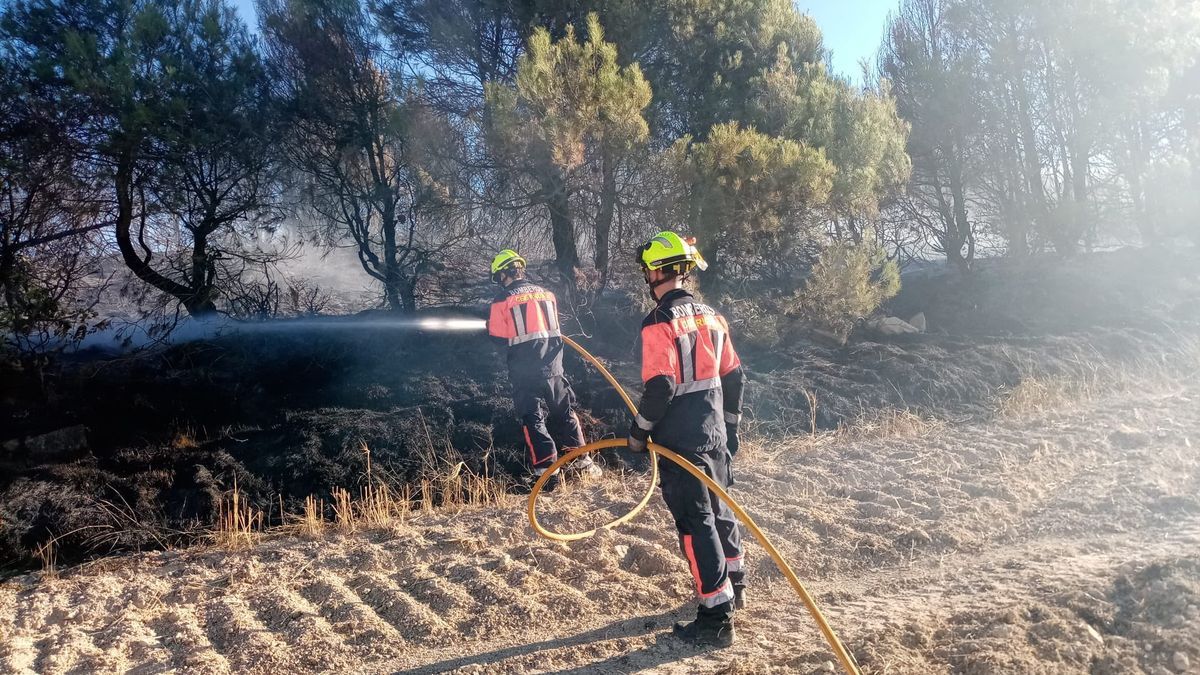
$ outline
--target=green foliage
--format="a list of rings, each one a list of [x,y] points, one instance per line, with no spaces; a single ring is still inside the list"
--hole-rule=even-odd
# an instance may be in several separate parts
[[[630,164],[650,133],[642,113],[651,101],[651,89],[637,65],[619,66],[617,48],[606,41],[596,14],[587,16],[587,38],[578,40],[573,26],[568,26],[563,37],[555,42],[543,27],[532,32],[527,51],[518,61],[514,84],[489,83],[485,94],[491,121],[489,138],[492,152],[499,161],[499,179],[547,216],[559,270],[574,301],[585,274],[581,273],[576,226],[581,214],[591,211],[590,205],[578,202],[589,193],[598,197],[590,229],[596,246],[595,263],[601,277],[607,276],[609,237],[619,194],[618,173]]]
[[[817,36],[807,40],[770,40],[770,53],[755,52],[759,66],[752,74],[741,70],[745,104],[735,112],[734,122],[713,125],[701,142],[691,144],[687,136],[676,144],[687,144],[687,152],[674,151],[684,157],[682,219],[705,241],[715,266],[708,284],[729,286],[732,279],[765,278],[771,267],[782,267],[775,258],[789,258],[793,270],[803,270],[812,257],[806,253],[821,248],[828,222],[853,239],[861,238],[865,223],[878,216],[881,202],[901,190],[912,169],[905,147],[907,126],[899,117],[885,84],[875,91],[859,91],[831,76],[820,61],[819,32],[811,25],[802,32]]]
[[[490,83],[487,88],[486,99],[491,111],[496,148],[500,154],[525,161],[526,170],[570,172],[584,165],[591,150],[600,145],[615,149],[627,148],[646,139],[650,130],[641,112],[651,101],[651,89],[636,63],[623,68],[618,64],[616,46],[604,41],[604,34],[596,14],[587,18],[587,39],[581,42],[576,37],[574,27],[569,25],[563,38],[554,42],[545,28],[536,29],[529,40],[527,52],[519,58],[514,86]]]
[[[688,209],[693,229],[706,242],[711,260],[719,267],[723,255],[736,255],[734,250],[756,232],[776,232],[785,227],[797,227],[806,212],[825,204],[830,194],[835,170],[822,151],[793,140],[765,135],[751,128],[740,128],[737,123],[715,125],[704,142],[689,144],[690,138],[680,139],[675,151],[683,160],[683,176],[689,195]]]
[[[909,126],[899,118],[894,101],[885,89],[878,93],[860,93],[843,86],[835,102],[833,133],[825,147],[828,156],[837,168],[831,196],[831,209],[835,217],[871,219],[878,216],[881,202],[902,190],[911,173],[911,161],[904,148]]]
[[[752,81],[754,96],[749,119],[767,133],[803,142],[823,151],[836,170],[830,191],[829,210],[834,217],[869,218],[877,216],[880,202],[900,190],[909,177],[912,166],[904,148],[909,126],[898,117],[895,103],[885,85],[877,92],[855,90],[845,82],[830,77],[820,64],[806,63],[794,64],[787,50],[781,46],[773,65]]]
[[[41,251],[44,259],[36,260],[20,257],[13,260],[0,279],[0,349],[13,348],[22,353],[56,351],[80,340],[92,329],[96,314],[91,305],[76,296],[73,281],[78,273],[59,250]]]
[[[612,3],[604,17],[614,16],[612,26],[622,26],[620,46],[629,59],[642,61],[656,93],[654,116],[658,135],[668,141],[685,134],[703,140],[713,126],[731,121],[754,124],[749,111],[753,103],[753,80],[772,65],[781,49],[801,64],[818,64],[825,57],[821,33],[811,17],[798,11],[790,0],[665,0],[651,10],[643,3]]]
[[[301,225],[323,246],[350,246],[391,307],[410,310],[436,297],[446,276],[469,276],[481,248],[516,245],[536,259],[552,256],[577,308],[587,306],[605,285],[640,284],[626,250],[658,227],[675,227],[697,234],[713,268],[698,278],[716,302],[787,302],[817,261],[811,288],[843,281],[829,296],[867,299],[829,312],[858,317],[872,294],[859,287],[866,247],[840,243],[886,238],[889,248],[941,253],[968,272],[977,250],[1002,245],[1019,254],[1141,241],[1160,244],[1200,231],[1195,196],[1200,190],[1200,7],[1192,0],[902,0],[875,69],[860,87],[830,71],[820,29],[789,0],[664,0],[650,4],[613,0],[257,0],[261,41],[239,22],[232,0],[12,0],[0,7],[0,247],[0,286],[29,297],[4,299],[8,306],[51,307],[35,285],[12,280],[15,259],[37,260],[39,279],[54,256],[69,273],[42,287],[64,307],[93,259],[117,252],[138,278],[196,313],[227,309],[244,272],[272,262],[254,244],[282,218]],[[879,263],[877,295],[886,295],[887,266]]]
[[[194,314],[215,312],[220,277],[239,274],[239,268],[225,268],[217,262],[241,259],[236,229],[269,209],[268,178],[272,140],[267,133],[273,123],[266,75],[246,26],[238,19],[235,8],[218,0],[184,0],[179,2],[107,0],[22,0],[7,7],[2,21],[5,42],[11,44],[35,90],[51,92],[51,113],[66,121],[65,139],[51,150],[71,157],[79,176],[94,194],[106,194],[89,202],[111,222],[116,246],[129,269],[143,281],[179,302]]]
[[[835,242],[822,252],[804,287],[796,296],[796,309],[799,316],[814,327],[830,334],[844,343],[856,323],[872,314],[886,301],[898,294],[900,287],[899,269],[895,262],[889,259],[881,246],[871,239],[859,244]]]

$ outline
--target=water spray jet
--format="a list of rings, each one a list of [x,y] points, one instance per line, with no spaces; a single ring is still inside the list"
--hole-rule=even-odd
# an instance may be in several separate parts
[[[471,332],[486,330],[486,323],[483,319],[467,318],[421,317],[398,317],[394,318],[343,319],[300,319],[257,322],[231,323],[219,328],[219,332],[237,333],[260,332],[278,332],[300,330],[309,330],[314,331],[351,329],[431,331],[436,332]]]

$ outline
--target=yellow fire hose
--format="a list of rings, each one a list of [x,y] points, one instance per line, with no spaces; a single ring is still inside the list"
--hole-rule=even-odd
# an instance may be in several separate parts
[[[539,523],[536,512],[537,499],[547,480],[567,463],[584,454],[606,448],[626,446],[628,441],[622,439],[608,439],[594,442],[572,450],[561,456],[534,484],[526,507],[530,524],[540,536],[557,541],[574,541],[592,536],[600,529],[612,528],[629,521],[642,511],[652,497],[658,481],[657,455],[668,459],[699,480],[725,503],[752,533],[790,583],[803,602],[844,669],[850,675],[861,675],[857,663],[834,632],[817,605],[783,557],[753,520],[725,490],[694,464],[668,449],[652,442],[648,445],[651,456],[651,480],[646,494],[630,512],[598,528],[584,532],[560,534],[548,530]],[[636,406],[605,366],[575,341],[564,336],[563,340],[595,367],[619,393],[633,415],[637,414]]]

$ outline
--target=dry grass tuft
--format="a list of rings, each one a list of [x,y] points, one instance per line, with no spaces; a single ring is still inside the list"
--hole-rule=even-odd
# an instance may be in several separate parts
[[[810,435],[814,436],[818,433],[817,418],[817,410],[818,402],[816,394],[805,388],[802,391],[809,404],[809,421]]]
[[[325,519],[325,502],[314,495],[310,495],[306,497],[303,511],[294,524],[295,531],[301,536],[312,539],[320,538],[325,530],[327,523]]]
[[[1182,338],[1177,350],[1168,354],[1158,354],[1117,366],[1107,365],[1099,359],[1093,360],[1077,357],[1073,375],[1054,377],[1027,375],[1015,386],[1001,393],[996,404],[998,411],[1004,415],[1040,415],[1071,404],[1093,400],[1100,395],[1174,385],[1193,380],[1200,372],[1200,344],[1189,338]],[[1022,373],[1036,373],[1035,364],[1016,364]]]
[[[501,481],[471,471],[458,453],[447,445],[444,458],[440,459],[431,449],[427,449],[423,457],[426,467],[423,476],[414,485],[402,485],[394,476],[374,465],[369,446],[361,444],[366,466],[363,483],[356,492],[340,487],[332,489],[330,503],[313,495],[307,497],[301,514],[290,518],[284,529],[298,535],[310,538],[320,538],[331,526],[344,533],[386,529],[405,524],[414,512],[426,514],[439,507],[502,503],[506,495],[506,485]]]
[[[228,499],[222,498],[218,505],[218,514],[216,526],[210,536],[215,544],[224,548],[242,548],[251,544],[262,530],[264,522],[264,512],[254,508],[240,492],[235,478],[233,489]]]
[[[58,574],[56,544],[57,539],[51,539],[35,547],[34,552],[35,557],[39,560],[42,573],[44,578],[57,578]]]
[[[428,426],[422,421],[425,431],[426,443],[422,452],[423,476],[418,485],[420,498],[418,502],[420,510],[425,514],[437,506],[451,506],[503,504],[507,494],[506,483],[486,473],[478,474],[469,468],[460,452],[454,448],[448,439],[443,439],[440,444],[436,444],[429,433]],[[486,454],[482,463],[485,468],[488,464]]]
[[[944,425],[942,421],[920,415],[912,411],[889,408],[860,415],[854,422],[840,426],[833,434],[835,438],[847,440],[860,440],[915,436],[935,431]]]
[[[832,444],[881,439],[918,436],[935,432],[945,427],[945,421],[920,415],[910,410],[887,409],[863,413],[853,421],[840,425],[836,430],[812,433],[790,434],[782,437],[758,435],[752,427],[743,432],[739,461],[755,464],[761,461],[771,462],[783,455],[798,452],[807,452]]]
[[[998,405],[1000,415],[1018,415],[1039,414],[1060,407],[1069,402],[1088,398],[1092,388],[1082,381],[1074,381],[1062,378],[1024,378],[1014,387],[1003,393]]]
[[[199,444],[198,435],[194,427],[189,425],[175,431],[171,441],[171,447],[176,450],[190,450],[199,448]]]

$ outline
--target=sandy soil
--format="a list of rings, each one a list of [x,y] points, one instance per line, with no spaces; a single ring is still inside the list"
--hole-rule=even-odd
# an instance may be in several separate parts
[[[752,449],[737,462],[738,482],[733,491],[783,550],[867,673],[1200,673],[1200,384],[1126,391],[1044,413],[1013,414],[987,423],[947,424],[883,438],[823,437]],[[523,519],[523,502],[515,497],[502,508],[473,508],[420,516],[384,532],[332,535],[318,542],[280,535],[242,552],[196,549],[110,559],[49,579],[27,576],[0,583],[0,672],[445,672],[627,672],[692,673],[833,672],[835,666],[814,625],[760,549],[752,546],[752,607],[737,616],[738,643],[728,650],[703,651],[679,645],[669,633],[671,622],[692,612],[688,576],[659,500],[631,526],[568,547],[535,539]],[[614,478],[552,496],[545,505],[548,522],[567,529],[604,517],[602,504],[632,501],[641,484],[636,475],[625,484]]]

